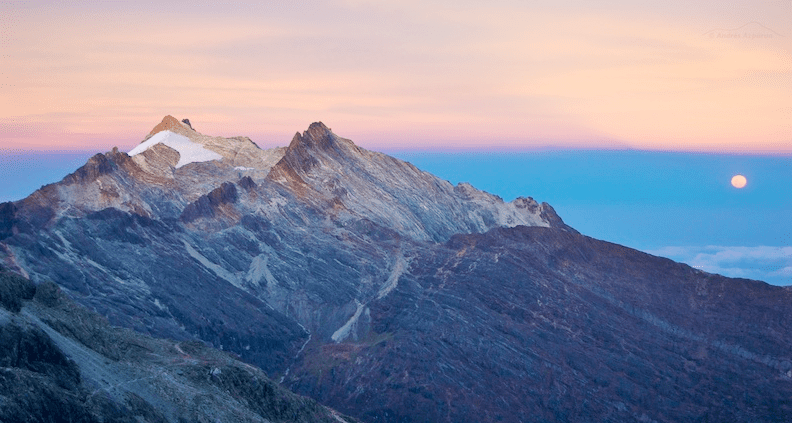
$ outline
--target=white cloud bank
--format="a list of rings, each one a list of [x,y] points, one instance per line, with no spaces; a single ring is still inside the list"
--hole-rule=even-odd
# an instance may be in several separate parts
[[[672,259],[689,265],[707,272],[721,274],[725,276],[762,280],[775,285],[792,285],[792,246],[754,246],[750,247],[742,246],[670,246],[652,250],[646,250],[647,253]]]

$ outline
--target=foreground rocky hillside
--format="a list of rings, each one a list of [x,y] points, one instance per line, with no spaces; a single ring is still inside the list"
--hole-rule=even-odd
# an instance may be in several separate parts
[[[36,286],[26,279],[0,269],[0,371],[0,421],[7,422],[217,422],[350,422],[354,421],[320,405],[312,400],[295,395],[267,378],[262,371],[197,342],[176,342],[152,338],[127,329],[112,327],[104,319],[69,300],[53,282],[45,282]]]
[[[37,283],[54,280],[67,296],[108,318],[111,323],[190,345],[198,340],[232,352],[292,390],[366,421],[401,422],[518,421],[787,421],[792,415],[792,329],[787,318],[792,310],[791,291],[759,282],[726,278],[581,235],[565,224],[549,205],[524,197],[508,202],[463,183],[456,186],[394,158],[360,148],[318,122],[294,136],[288,147],[262,151],[247,138],[206,137],[187,124],[167,116],[133,151],[102,153],[59,183],[46,186],[22,201],[0,205],[0,257],[7,267]]]

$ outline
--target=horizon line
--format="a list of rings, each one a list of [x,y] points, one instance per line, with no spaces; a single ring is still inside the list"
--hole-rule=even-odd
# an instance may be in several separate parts
[[[723,150],[701,149],[645,148],[625,146],[593,146],[571,145],[555,145],[551,144],[518,146],[510,145],[475,146],[466,145],[460,146],[407,146],[401,145],[393,146],[361,144],[353,141],[357,145],[368,150],[389,154],[410,153],[435,153],[460,154],[469,153],[492,154],[509,154],[555,152],[624,152],[670,154],[714,155],[725,156],[753,156],[792,157],[792,149],[786,150]],[[98,154],[110,152],[116,147],[122,152],[127,153],[124,149],[118,146],[108,148],[102,147],[88,148],[84,147],[48,149],[42,148],[8,148],[0,147],[0,155],[5,156],[37,154],[85,154],[89,153]],[[288,147],[289,144],[261,147],[261,143],[251,140],[262,150],[277,148]]]

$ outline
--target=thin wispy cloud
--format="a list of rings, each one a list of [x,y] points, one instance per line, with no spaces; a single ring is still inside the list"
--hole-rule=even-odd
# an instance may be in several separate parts
[[[670,258],[707,272],[721,274],[725,276],[747,278],[760,280],[779,285],[792,285],[792,246],[671,246],[645,251],[651,254]]]

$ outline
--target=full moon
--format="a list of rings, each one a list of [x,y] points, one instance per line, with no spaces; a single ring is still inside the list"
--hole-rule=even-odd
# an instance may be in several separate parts
[[[731,182],[732,186],[739,189],[745,187],[747,183],[747,179],[742,175],[739,175],[739,174],[732,177]]]

